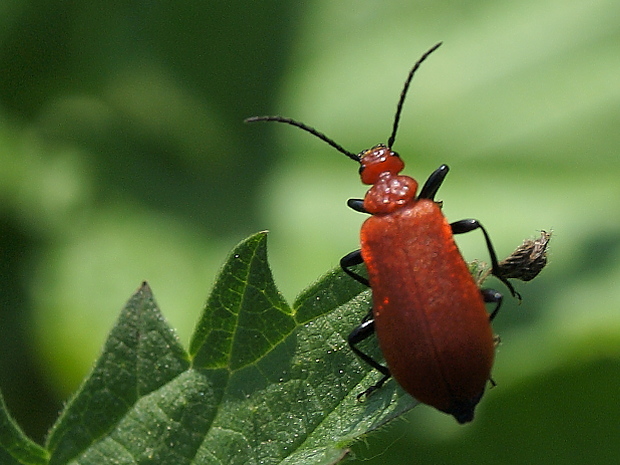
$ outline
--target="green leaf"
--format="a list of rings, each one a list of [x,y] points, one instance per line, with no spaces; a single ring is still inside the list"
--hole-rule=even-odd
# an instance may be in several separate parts
[[[86,464],[327,464],[337,462],[348,453],[347,447],[355,440],[417,404],[393,382],[362,403],[355,397],[380,376],[358,360],[349,349],[345,337],[369,309],[369,292],[339,271],[332,271],[300,295],[291,309],[277,290],[267,263],[266,233],[258,233],[234,248],[215,284],[193,337],[188,355],[160,313],[148,285],[144,283],[126,304],[91,374],[65,408],[47,439],[47,452],[27,440],[3,410],[2,452],[10,458],[0,463],[46,464],[48,451],[50,465]],[[378,347],[370,341],[367,350],[378,356]]]
[[[45,450],[25,436],[25,435],[10,416],[8,412],[2,395],[0,393],[0,463],[3,465],[22,464],[43,465],[48,463],[49,455]]]
[[[236,249],[224,267],[209,299],[207,305],[190,344],[190,352],[194,357],[194,365],[211,368],[227,367],[232,371],[256,362],[283,340],[296,327],[292,311],[277,290],[267,263],[265,244],[265,234],[257,234],[244,242]]]
[[[192,457],[201,440],[193,431],[194,427],[205,422],[215,414],[211,403],[202,402],[203,398],[221,396],[223,373],[212,370],[196,371],[191,369],[187,355],[174,334],[162,317],[146,282],[128,302],[106,343],[103,352],[92,373],[69,403],[51,432],[47,445],[52,455],[51,464],[78,463],[140,463],[148,458],[158,463],[173,463],[179,453]]]
[[[378,375],[362,364],[349,349],[346,340],[347,335],[369,309],[369,292],[339,271],[331,273],[300,295],[291,310],[276,289],[267,262],[265,233],[250,237],[233,252],[214,288],[191,344],[195,367],[228,367],[230,377],[219,408],[220,413],[207,433],[196,463],[332,463],[342,457],[347,445],[364,434],[414,406],[416,402],[393,383],[365,402],[357,401],[356,396],[377,379]]]
[[[349,444],[417,404],[393,381],[361,403],[356,397],[380,376],[356,357],[346,344],[347,335],[370,308],[370,291],[336,269],[303,292],[290,308],[277,289],[267,262],[266,233],[259,233],[245,240],[232,251],[215,284],[193,336],[188,355],[161,314],[148,285],[144,283],[126,304],[91,374],[70,401],[49,434],[46,451],[28,440],[12,421],[1,402],[0,463],[46,464],[56,465],[71,464],[327,464],[337,462],[347,454]],[[369,341],[365,350],[379,359],[380,355],[376,343]]]

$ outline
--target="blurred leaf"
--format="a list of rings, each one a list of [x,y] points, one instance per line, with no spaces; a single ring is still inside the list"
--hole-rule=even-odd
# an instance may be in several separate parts
[[[31,464],[36,465],[48,463],[48,453],[42,448],[27,438],[8,413],[2,396],[0,393],[0,461],[3,465],[22,464]]]

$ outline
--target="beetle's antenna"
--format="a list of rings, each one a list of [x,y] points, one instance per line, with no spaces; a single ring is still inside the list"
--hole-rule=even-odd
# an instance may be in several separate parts
[[[415,73],[420,66],[432,52],[434,52],[443,42],[439,42],[426,52],[421,57],[414,65],[409,74],[406,80],[397,105],[397,109],[394,120],[392,132],[388,140],[387,145],[390,149],[394,143],[403,106],[410,84]]]
[[[311,127],[292,119],[280,116],[258,116],[247,118],[244,122],[248,123],[260,121],[274,121],[289,124],[297,127],[317,137],[348,157],[360,163],[360,156],[348,151],[324,134]]]

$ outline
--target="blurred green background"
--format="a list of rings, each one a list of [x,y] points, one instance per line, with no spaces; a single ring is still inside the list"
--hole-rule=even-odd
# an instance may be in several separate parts
[[[410,67],[424,51],[441,39],[445,44],[426,62],[414,80],[395,146],[407,164],[406,172],[421,181],[442,162],[453,168],[439,194],[448,219],[477,218],[488,228],[501,257],[542,229],[553,230],[549,266],[533,283],[517,285],[524,303],[507,302],[494,325],[502,339],[493,376],[499,385],[486,394],[474,423],[465,427],[424,406],[352,447],[361,464],[615,463],[620,455],[620,156],[620,3],[614,0],[544,0],[517,2],[344,1],[190,2],[22,2],[8,0],[0,8],[0,387],[13,414],[28,433],[40,442],[66,399],[87,373],[121,307],[142,280],[148,279],[167,318],[186,344],[214,278],[230,247],[260,229],[270,229],[270,256],[276,280],[289,300],[355,247],[362,216],[346,208],[345,199],[364,195],[355,165],[329,147],[297,129],[274,124],[243,125],[246,116],[281,113],[315,126],[353,152],[387,140],[399,92]],[[481,234],[458,237],[466,258],[487,258]]]

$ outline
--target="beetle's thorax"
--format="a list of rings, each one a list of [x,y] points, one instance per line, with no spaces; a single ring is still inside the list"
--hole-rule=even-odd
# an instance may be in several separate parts
[[[360,154],[360,175],[363,183],[373,185],[366,194],[364,201],[364,207],[370,214],[386,214],[394,211],[414,201],[418,185],[415,179],[397,174],[405,167],[398,154],[384,145],[380,144]]]

